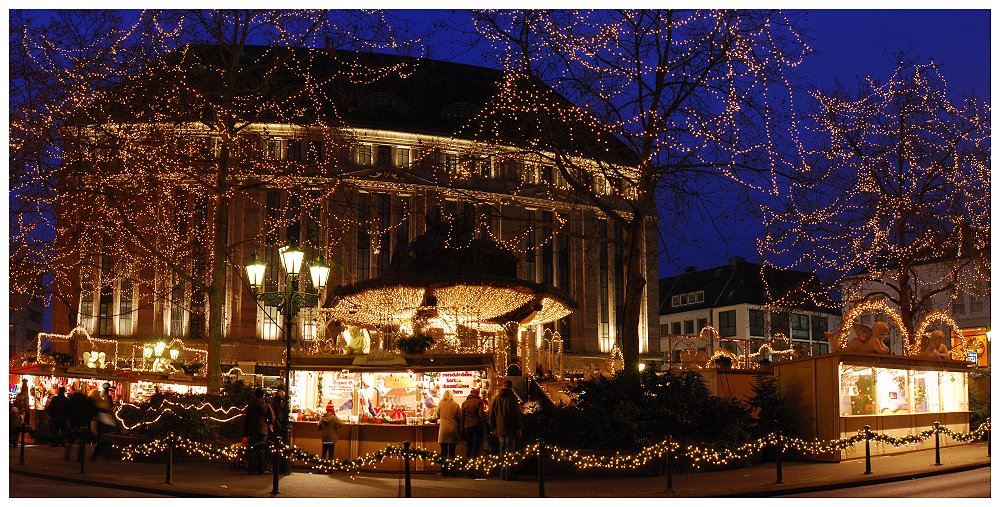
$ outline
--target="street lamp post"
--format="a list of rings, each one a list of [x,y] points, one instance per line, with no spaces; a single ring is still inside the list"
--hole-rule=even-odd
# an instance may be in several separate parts
[[[297,290],[297,278],[303,265],[304,253],[293,246],[289,245],[278,249],[282,265],[286,274],[286,284],[283,292],[257,292],[263,285],[266,266],[255,253],[251,262],[246,267],[249,282],[256,298],[263,301],[273,303],[269,306],[281,306],[283,323],[282,327],[286,344],[284,384],[285,393],[283,410],[287,417],[290,413],[290,399],[291,395],[290,380],[292,333],[292,318],[305,303],[307,297],[314,297],[318,299],[318,295]],[[317,293],[325,288],[330,270],[320,259],[310,265],[310,272],[313,286]],[[282,438],[285,443],[290,442],[290,421],[286,419],[283,423],[283,433]],[[274,466],[274,492],[276,494],[280,467]]]

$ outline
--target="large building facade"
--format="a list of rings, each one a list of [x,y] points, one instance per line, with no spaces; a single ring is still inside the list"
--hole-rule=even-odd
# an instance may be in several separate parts
[[[295,173],[295,185],[282,184],[279,176],[231,193],[226,218],[226,277],[223,307],[223,364],[264,371],[284,363],[284,324],[280,310],[253,297],[243,268],[257,254],[267,265],[264,290],[277,291],[285,286],[277,250],[290,242],[336,266],[318,305],[337,287],[385,275],[394,255],[406,255],[406,247],[426,230],[429,216],[470,227],[474,238],[488,238],[518,256],[518,278],[562,289],[578,304],[573,314],[544,328],[529,329],[539,343],[558,331],[567,355],[608,356],[622,337],[625,266],[619,241],[623,234],[616,224],[571,190],[545,156],[516,145],[482,141],[455,132],[482,108],[502,74],[497,71],[441,62],[408,59],[409,74],[386,83],[353,87],[338,97],[343,122],[331,127],[264,121],[248,124],[240,133],[241,160],[277,174]],[[165,223],[175,247],[170,258],[146,254],[118,255],[107,235],[77,249],[77,265],[56,288],[61,295],[53,311],[53,332],[67,333],[78,324],[94,338],[116,340],[119,361],[150,341],[179,337],[190,349],[204,349],[208,333],[209,294],[186,278],[204,278],[207,270],[205,234],[213,225],[203,192],[181,186],[170,191],[182,209],[151,216]],[[639,334],[639,352],[658,355],[657,284],[649,283],[644,293]],[[195,129],[184,138],[199,160],[210,165],[221,156],[216,132]],[[293,339],[309,342],[324,331],[316,309],[307,307],[294,317]],[[657,280],[655,223],[650,221],[642,260],[647,280]],[[599,179],[595,186],[611,200],[619,193],[612,182]],[[305,275],[300,284],[311,287]],[[64,222],[79,218],[66,214]]]

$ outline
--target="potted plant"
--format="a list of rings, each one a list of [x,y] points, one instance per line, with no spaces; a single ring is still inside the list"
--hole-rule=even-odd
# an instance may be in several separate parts
[[[402,336],[397,339],[396,346],[403,354],[424,354],[435,342],[434,338],[428,334],[416,333],[411,336]]]

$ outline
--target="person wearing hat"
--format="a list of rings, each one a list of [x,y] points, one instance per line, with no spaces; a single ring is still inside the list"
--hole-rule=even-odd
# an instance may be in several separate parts
[[[318,428],[321,432],[322,449],[321,454],[321,459],[334,460],[334,451],[336,443],[339,439],[339,430],[342,424],[336,414],[334,405],[331,399],[326,406],[326,411],[321,417],[318,423]]]

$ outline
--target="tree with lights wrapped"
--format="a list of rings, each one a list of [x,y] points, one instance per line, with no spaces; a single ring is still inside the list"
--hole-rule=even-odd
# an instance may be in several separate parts
[[[657,199],[665,212],[659,224],[668,230],[687,217],[692,206],[718,196],[733,184],[743,189],[766,190],[776,174],[784,170],[785,159],[776,147],[784,135],[777,113],[792,98],[786,72],[799,63],[808,51],[786,14],[769,11],[648,10],[610,11],[476,11],[473,21],[480,35],[501,51],[500,58],[509,75],[494,104],[483,115],[515,126],[523,146],[555,167],[581,200],[609,221],[617,233],[599,239],[614,244],[624,266],[624,286],[618,306],[619,339],[628,372],[638,372],[640,314],[646,286],[645,265],[656,258]],[[561,100],[550,91],[554,89],[569,100]]]
[[[824,274],[843,290],[844,303],[852,305],[880,297],[899,310],[904,334],[914,340],[915,327],[941,293],[953,298],[961,291],[975,294],[988,287],[990,276],[990,106],[973,96],[956,99],[949,95],[946,82],[935,63],[919,64],[901,58],[890,78],[883,83],[869,77],[853,95],[840,83],[832,92],[814,91],[817,108],[810,125],[817,147],[807,152],[810,158],[781,200],[765,208],[766,235],[759,240],[759,250],[769,263]]]
[[[282,232],[290,242],[320,253],[322,243],[312,225],[320,223],[322,201],[338,187],[339,158],[321,156],[320,149],[332,152],[349,143],[333,118],[317,116],[333,102],[324,93],[338,79],[373,80],[399,71],[398,65],[372,68],[346,61],[320,69],[315,54],[337,55],[340,48],[401,47],[384,14],[358,11],[233,11],[147,11],[127,20],[115,12],[95,11],[80,15],[61,11],[44,27],[23,18],[16,31],[17,83],[27,83],[17,101],[12,100],[12,149],[24,181],[12,194],[44,193],[44,214],[33,229],[53,228],[55,240],[44,245],[45,263],[55,277],[55,293],[73,327],[80,307],[95,317],[97,304],[110,306],[115,286],[137,287],[140,304],[166,301],[172,315],[188,315],[185,336],[208,341],[208,388],[216,392],[221,377],[219,365],[227,302],[242,293],[242,265],[252,244],[276,245]],[[317,139],[291,157],[260,126],[305,133]],[[247,207],[267,208],[267,220],[259,230],[233,231],[230,226]],[[264,189],[281,193],[280,205],[257,202]],[[112,332],[103,318],[95,318],[98,335]],[[100,287],[100,301],[93,297],[95,287]]]

